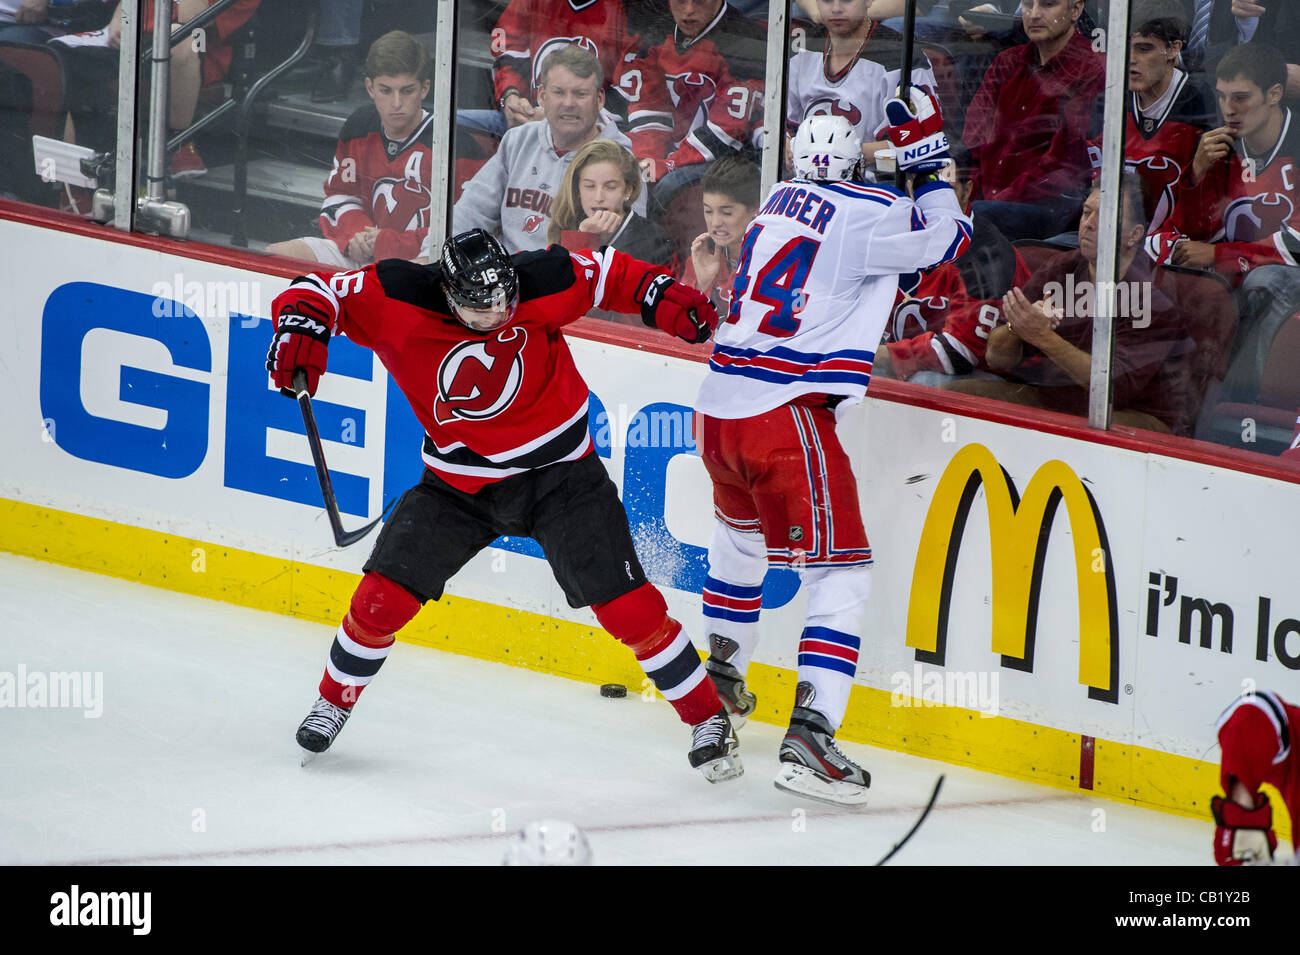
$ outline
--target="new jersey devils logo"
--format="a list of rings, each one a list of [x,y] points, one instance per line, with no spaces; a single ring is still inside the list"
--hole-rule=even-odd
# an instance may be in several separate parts
[[[535,89],[539,84],[539,76],[541,67],[549,54],[562,47],[572,45],[578,46],[588,51],[599,59],[599,50],[595,41],[584,35],[568,37],[551,37],[541,44],[533,56],[532,62],[533,84]]]
[[[437,371],[438,395],[434,403],[434,418],[440,424],[447,424],[457,420],[480,420],[490,418],[504,411],[518,394],[524,371],[522,352],[527,338],[525,329],[513,326],[502,330],[484,340],[471,340],[457,345],[445,356]]]
[[[1289,197],[1283,193],[1268,192],[1233,200],[1224,211],[1225,238],[1229,241],[1257,241],[1271,236],[1281,230],[1294,214],[1294,207]]]
[[[826,115],[843,116],[856,128],[862,120],[861,110],[850,104],[846,106],[841,100],[830,98],[825,98],[816,101],[810,105],[805,114],[805,118],[811,115]]]
[[[532,234],[542,225],[545,217],[538,215],[532,215],[527,217],[523,225],[523,230],[525,233]]]
[[[402,180],[387,178],[376,181],[372,201],[376,222],[387,223],[388,227],[401,231],[410,231],[428,226],[428,212],[431,196],[429,190],[412,177]]]
[[[1174,186],[1179,180],[1183,172],[1182,167],[1168,155],[1158,154],[1132,162],[1126,162],[1126,168],[1137,173],[1147,184],[1155,203],[1150,222],[1147,228],[1148,233],[1158,230],[1172,210],[1174,201]]]
[[[924,298],[910,298],[901,303],[895,311],[893,318],[893,341],[899,341],[916,336],[930,330],[930,323],[936,319],[941,322],[948,305],[947,296],[928,296]]]
[[[716,91],[716,82],[706,74],[695,72],[687,72],[679,74],[667,74],[666,79],[669,92],[675,109],[685,100],[687,103],[708,104],[713,98]]]

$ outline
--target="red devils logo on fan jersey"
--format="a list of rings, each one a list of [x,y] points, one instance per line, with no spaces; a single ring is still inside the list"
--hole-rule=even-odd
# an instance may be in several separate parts
[[[1147,184],[1155,204],[1148,227],[1148,232],[1157,231],[1172,211],[1174,202],[1174,186],[1182,176],[1183,170],[1179,164],[1167,155],[1159,154],[1145,157],[1136,161],[1126,162],[1126,167],[1137,173]]]
[[[532,80],[535,90],[539,84],[539,75],[541,67],[549,54],[564,46],[575,45],[587,50],[599,59],[600,52],[595,41],[584,35],[571,37],[551,37],[541,44],[533,56],[532,64],[533,72]],[[579,5],[576,10],[583,9]]]
[[[541,225],[544,221],[544,216],[533,215],[526,218],[523,227],[524,232],[530,234],[534,233]]]
[[[949,302],[947,296],[928,296],[924,298],[910,298],[901,303],[895,311],[893,323],[893,341],[899,341],[919,335],[931,330],[939,331]],[[931,322],[937,322],[936,327],[931,329]]]
[[[1283,193],[1267,192],[1233,200],[1224,211],[1225,238],[1229,241],[1249,242],[1264,239],[1278,232],[1292,218],[1294,207],[1290,198]]]
[[[679,74],[668,74],[666,78],[668,88],[674,107],[678,107],[684,100],[690,103],[709,103],[716,93],[716,82],[706,74],[695,72],[688,72]]]
[[[387,178],[376,181],[372,199],[373,220],[382,227],[392,228],[401,231],[410,231],[428,226],[428,212],[431,198],[430,191],[414,178],[402,180]]]
[[[447,424],[457,420],[480,420],[493,417],[506,409],[519,392],[524,370],[521,353],[527,338],[526,330],[518,327],[509,327],[498,331],[487,339],[467,341],[455,346],[444,358],[437,372],[438,394],[433,407],[435,420],[440,424]]]
[[[856,128],[862,120],[862,115],[860,110],[850,104],[847,109],[839,99],[820,99],[811,104],[806,112],[805,117],[811,115],[828,115],[843,116]]]

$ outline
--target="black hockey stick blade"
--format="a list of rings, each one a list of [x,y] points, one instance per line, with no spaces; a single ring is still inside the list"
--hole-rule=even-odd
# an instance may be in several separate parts
[[[913,57],[913,42],[915,26],[916,0],[905,0],[902,58],[900,78],[899,97],[904,104],[910,105],[909,97]],[[905,175],[896,158],[895,185],[900,191],[905,189]]]
[[[937,800],[945,777],[941,774],[937,780],[929,800],[919,817],[910,829],[899,842],[895,844],[891,850],[874,865],[882,866],[902,848],[919,828],[927,817]]]
[[[344,530],[326,461],[307,386],[306,371],[297,368],[293,375],[293,384],[302,417],[335,543],[340,548],[348,546],[364,538],[384,517],[392,506],[392,500],[385,506],[379,517],[359,529],[351,531]]]

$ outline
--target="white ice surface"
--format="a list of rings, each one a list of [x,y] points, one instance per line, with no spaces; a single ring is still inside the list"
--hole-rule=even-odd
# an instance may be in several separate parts
[[[689,734],[665,703],[602,699],[594,686],[399,643],[332,750],[303,767],[292,733],[314,699],[333,629],[0,553],[0,673],[82,671],[103,673],[103,716],[90,720],[78,709],[0,707],[0,864],[121,863],[176,864],[497,864],[510,833],[533,819],[559,818],[584,828],[598,864],[682,863],[857,864],[875,862],[911,827],[940,772],[948,776],[938,806],[892,864],[1207,864],[1210,860],[1211,825],[847,742],[843,748],[873,772],[872,802],[856,812],[800,801],[772,787],[781,732],[773,725],[751,724],[740,732],[747,774],[738,781],[710,786],[685,761]]]

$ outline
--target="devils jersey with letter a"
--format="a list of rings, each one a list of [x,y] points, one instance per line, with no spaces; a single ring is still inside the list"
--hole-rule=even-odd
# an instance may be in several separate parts
[[[519,279],[519,305],[512,322],[488,334],[474,332],[453,318],[441,285],[441,267],[393,259],[327,279],[313,274],[295,280],[290,289],[325,306],[337,331],[375,352],[408,400],[426,432],[423,455],[426,465],[452,486],[473,493],[489,483],[547,464],[580,458],[593,450],[587,423],[588,388],[577,369],[560,329],[595,307],[625,312],[639,312],[633,293],[644,274],[664,271],[613,250],[569,252],[554,246],[546,251],[521,253],[512,257]]]

